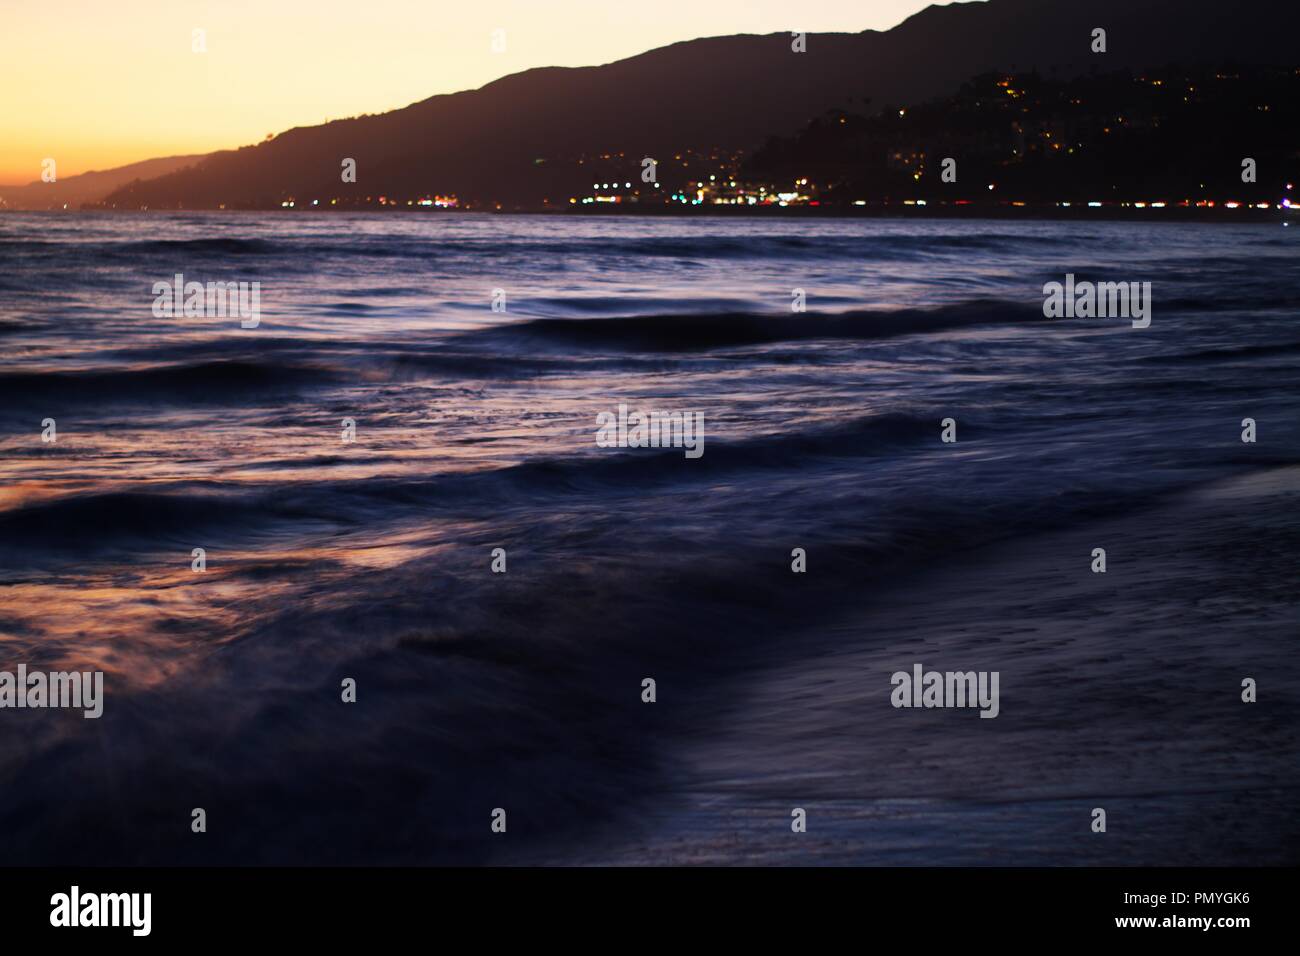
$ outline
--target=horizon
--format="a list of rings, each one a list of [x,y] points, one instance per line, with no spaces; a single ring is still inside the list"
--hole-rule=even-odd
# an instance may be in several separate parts
[[[59,180],[157,158],[206,153],[253,144],[293,128],[317,126],[339,119],[400,109],[434,96],[477,89],[510,75],[541,67],[573,68],[608,64],[677,43],[717,36],[776,33],[796,29],[811,33],[855,33],[893,28],[924,8],[964,1],[878,0],[856,5],[846,0],[816,0],[801,7],[799,24],[789,24],[785,5],[774,1],[719,3],[705,10],[673,2],[673,10],[613,7],[590,0],[576,0],[582,11],[557,20],[552,13],[522,2],[495,2],[456,12],[420,10],[406,0],[378,0],[367,7],[365,21],[337,29],[345,9],[334,0],[336,17],[300,0],[270,11],[242,1],[220,10],[200,3],[187,10],[156,0],[128,20],[112,9],[77,0],[76,33],[68,37],[68,9],[22,1],[7,15],[9,46],[0,69],[0,116],[5,116],[0,185],[17,188],[40,180],[43,160],[55,158]],[[493,52],[493,30],[504,30],[504,51]],[[162,26],[147,34],[131,28],[141,20]],[[194,29],[203,30],[200,53],[194,52]],[[300,41],[286,49],[281,40],[289,34]],[[310,8],[312,20],[306,29],[300,19]],[[85,95],[91,81],[96,95]]]

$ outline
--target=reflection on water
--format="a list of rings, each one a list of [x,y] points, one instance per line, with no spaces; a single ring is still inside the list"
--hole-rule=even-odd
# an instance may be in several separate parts
[[[649,733],[630,687],[652,669],[678,694],[725,685],[733,653],[771,646],[815,618],[854,611],[901,569],[920,574],[934,557],[1140,504],[1178,487],[1296,459],[1300,446],[1297,298],[1300,261],[1277,228],[1213,226],[376,216],[9,216],[0,217],[3,370],[0,374],[0,663],[106,671],[106,716],[94,728],[6,713],[22,731],[0,748],[0,773],[44,782],[0,799],[0,822],[22,821],[16,859],[311,861],[481,859],[485,851],[454,823],[511,792],[523,836],[612,813],[664,773],[673,717]],[[1153,282],[1154,324],[1142,332],[1119,320],[1044,320],[1041,287],[1064,274]],[[261,281],[262,323],[253,331],[223,319],[154,319],[150,286],[179,272],[196,279]],[[618,407],[703,413],[706,454],[596,447],[596,416]],[[193,793],[259,810],[197,851],[167,835],[174,804],[192,806]],[[91,848],[61,841],[58,827],[79,813],[97,819],[103,838]],[[792,590],[787,555],[805,546],[818,573]],[[1242,447],[1238,423],[1248,415],[1260,421],[1267,447]],[[359,679],[357,712],[339,703],[341,677]],[[957,419],[959,443],[938,442],[941,418]],[[492,574],[490,552],[507,549],[509,573]],[[790,313],[794,288],[807,290],[809,312]],[[507,311],[491,312],[491,289],[507,290]],[[57,442],[41,442],[43,419],[57,421]],[[191,571],[192,549],[205,549],[206,571]]]

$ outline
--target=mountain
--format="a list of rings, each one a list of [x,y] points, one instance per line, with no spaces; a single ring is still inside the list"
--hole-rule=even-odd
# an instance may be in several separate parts
[[[1087,74],[1058,81],[1037,73],[993,73],[972,78],[955,94],[912,107],[858,114],[839,110],[816,119],[793,137],[774,137],[750,155],[735,174],[739,189],[709,189],[711,200],[753,194],[757,185],[808,183],[798,191],[822,207],[923,201],[928,205],[975,205],[985,214],[991,206],[1099,202],[1108,206],[1125,203],[1144,209],[1194,205],[1268,208],[1288,197],[1300,176],[1300,70],[1293,67],[1196,67],[1181,65]],[[1244,182],[1242,162],[1247,152],[1254,165],[1254,179]]]
[[[271,207],[289,199],[347,204],[454,193],[463,205],[519,207],[566,204],[581,191],[618,179],[640,192],[641,157],[656,157],[664,185],[737,161],[772,135],[791,134],[828,110],[861,107],[863,100],[904,106],[951,93],[970,77],[996,70],[1035,70],[1059,79],[1086,73],[1178,63],[1295,64],[1294,36],[1300,35],[1300,5],[1291,0],[1095,0],[1070,4],[1037,0],[992,0],[929,7],[887,32],[809,35],[806,53],[792,53],[790,34],[729,36],[683,42],[599,67],[534,69],[500,79],[477,90],[437,96],[395,111],[293,129],[258,145],[213,154],[193,167],[119,189],[105,199],[116,207]],[[343,159],[356,159],[357,183],[340,182]],[[1107,53],[1092,53],[1092,30],[1106,29]]]
[[[102,171],[94,171],[58,179],[51,183],[36,181],[24,186],[0,186],[0,208],[19,209],[44,209],[79,206],[84,203],[96,203],[111,193],[136,180],[150,180],[193,165],[206,158],[207,153],[152,159]]]

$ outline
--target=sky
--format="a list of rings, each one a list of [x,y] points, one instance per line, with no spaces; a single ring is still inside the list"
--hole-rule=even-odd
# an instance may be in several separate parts
[[[0,5],[0,184],[24,184],[40,178],[43,160],[53,158],[58,178],[155,157],[196,153],[251,144],[289,128],[402,107],[436,94],[476,88],[496,78],[536,66],[585,66],[609,62],[681,40],[738,33],[845,32],[890,28],[929,4],[928,0],[458,0],[5,0]],[[194,52],[195,30],[202,30],[203,53]],[[504,39],[504,51],[493,50],[494,39]]]

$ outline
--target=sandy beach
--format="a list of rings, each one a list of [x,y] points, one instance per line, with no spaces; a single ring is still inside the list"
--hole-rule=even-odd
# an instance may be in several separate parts
[[[716,709],[695,701],[695,733],[682,751],[676,784],[609,829],[601,853],[553,851],[552,863],[872,865],[1293,865],[1300,857],[1300,740],[1290,716],[1300,699],[1300,670],[1295,655],[1300,609],[1294,568],[1279,563],[1300,537],[1300,469],[1286,467],[1206,486],[1153,509],[953,556],[914,585],[903,580],[858,617],[798,638],[803,664],[769,672],[757,664],[740,678],[735,701]],[[1001,672],[1001,714],[983,721],[974,710],[902,710],[889,706],[889,674],[918,662],[942,669],[993,669]],[[1100,545],[1109,555],[1106,574],[1091,573],[1089,554]],[[1241,702],[1242,678],[1258,681],[1258,703]],[[791,809],[807,810],[807,833],[791,833]],[[1091,832],[1091,810],[1107,811],[1107,833]]]

